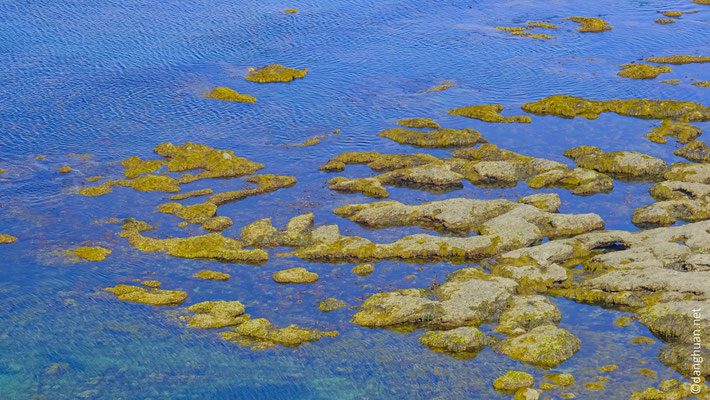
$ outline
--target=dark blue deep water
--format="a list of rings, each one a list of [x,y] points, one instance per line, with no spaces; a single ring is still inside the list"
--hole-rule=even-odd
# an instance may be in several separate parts
[[[213,263],[139,252],[117,236],[118,225],[104,225],[105,219],[134,217],[160,225],[160,234],[184,234],[174,217],[153,212],[165,195],[118,188],[111,194],[93,199],[73,193],[90,176],[120,177],[122,168],[114,163],[132,155],[151,159],[156,144],[194,142],[229,150],[266,166],[261,172],[297,176],[296,186],[219,208],[235,222],[225,235],[238,235],[244,224],[269,216],[277,227],[303,211],[315,212],[316,224],[337,223],[343,232],[383,243],[420,230],[415,228],[368,231],[332,213],[333,208],[373,199],[328,191],[326,181],[334,176],[316,168],[343,151],[422,152],[443,156],[449,151],[411,148],[376,135],[402,117],[431,117],[446,128],[475,128],[496,145],[519,153],[566,162],[561,151],[579,145],[596,145],[605,150],[635,150],[676,163],[674,143],[655,144],[642,137],[659,122],[605,114],[594,120],[533,116],[532,124],[493,124],[446,114],[450,108],[487,103],[503,103],[506,115],[522,115],[521,104],[553,94],[567,94],[595,98],[669,98],[710,104],[710,89],[691,85],[691,79],[710,80],[707,64],[673,66],[674,72],[643,81],[617,77],[618,66],[646,57],[679,54],[710,55],[710,8],[687,0],[509,1],[234,0],[228,1],[1,0],[0,5],[0,169],[0,232],[17,236],[17,243],[0,246],[0,399],[400,399],[508,399],[492,388],[491,381],[509,369],[527,370],[539,378],[548,372],[485,350],[473,359],[461,360],[431,351],[417,342],[421,332],[405,333],[359,328],[348,321],[363,297],[386,288],[424,287],[459,267],[443,263],[428,265],[381,262],[368,278],[351,274],[352,264],[308,264],[294,257],[274,257],[264,266]],[[632,337],[651,334],[637,323],[624,330],[612,324],[622,313],[555,299],[564,316],[561,326],[583,339],[583,349],[554,372],[573,372],[580,384],[567,389],[582,399],[625,399],[657,381],[638,374],[641,367],[658,370],[658,380],[679,377],[655,359],[662,342],[648,347],[627,345]],[[339,330],[342,335],[294,348],[279,347],[258,351],[221,340],[213,330],[185,329],[168,309],[118,301],[102,288],[137,278],[158,279],[165,288],[188,291],[188,304],[216,299],[241,300],[249,313],[282,326],[293,324]],[[629,220],[633,209],[652,202],[645,185],[616,182],[613,193],[580,198],[558,189],[565,213],[597,212],[611,229],[636,229]],[[391,199],[412,203],[458,197],[513,199],[536,192],[522,184],[512,189],[479,189],[466,183],[464,189],[441,195],[390,187]],[[249,68],[275,63],[310,70],[306,78],[286,84],[256,84],[243,80]],[[553,40],[533,40],[494,30],[495,26],[523,25],[529,20],[547,20],[560,26]],[[271,280],[273,271],[302,265],[322,276],[316,285],[278,285]],[[61,253],[83,243],[111,248],[113,252],[104,262],[72,263]],[[226,86],[259,98],[256,104],[219,102],[201,96],[215,86]],[[603,18],[616,28],[604,33],[577,33],[578,24],[560,19],[576,15]],[[597,366],[620,364],[602,392],[588,392],[581,386],[598,375]],[[190,279],[191,274],[206,267],[232,273],[228,283]],[[219,186],[220,191],[243,186],[243,180],[197,181],[182,191]],[[700,9],[667,26],[654,23],[659,11]],[[343,298],[349,307],[325,314],[317,310],[316,302],[326,297]],[[284,147],[340,128],[341,132],[312,147]],[[444,92],[419,93],[449,80],[458,85]],[[370,175],[368,168],[349,167],[344,176]],[[53,363],[67,363],[57,374],[46,371]],[[661,84],[661,79],[681,79],[679,86]],[[56,172],[64,164],[74,168],[70,174]],[[196,235],[202,230],[193,224],[187,231]],[[72,153],[92,155],[89,159],[68,156]]]

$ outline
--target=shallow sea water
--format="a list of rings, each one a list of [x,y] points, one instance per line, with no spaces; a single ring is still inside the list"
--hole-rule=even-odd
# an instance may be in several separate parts
[[[493,390],[491,382],[510,368],[531,372],[538,380],[548,372],[485,350],[472,359],[461,360],[431,351],[417,342],[421,332],[406,333],[360,328],[348,320],[365,296],[386,288],[425,287],[461,266],[380,262],[370,277],[353,276],[350,264],[310,264],[293,257],[273,257],[264,265],[220,264],[138,252],[115,234],[119,226],[94,222],[114,217],[143,219],[159,225],[159,235],[200,233],[198,226],[180,230],[174,217],[153,212],[165,195],[118,188],[110,195],[90,199],[72,193],[89,176],[119,177],[122,168],[109,164],[133,155],[149,159],[156,144],[194,142],[232,151],[266,166],[260,173],[296,175],[298,185],[219,208],[235,222],[225,235],[238,235],[244,224],[269,216],[278,228],[299,213],[314,212],[317,225],[337,222],[342,232],[384,243],[421,230],[416,228],[369,231],[332,213],[337,206],[374,200],[361,196],[329,192],[326,181],[334,176],[316,168],[340,152],[373,150],[388,153],[426,152],[443,157],[449,151],[411,148],[375,135],[402,117],[431,117],[446,128],[475,128],[500,148],[568,163],[561,151],[579,145],[596,145],[605,150],[635,150],[676,163],[674,143],[655,144],[642,136],[659,123],[604,113],[596,120],[533,116],[532,124],[492,124],[446,114],[447,109],[481,103],[502,103],[505,115],[523,115],[519,105],[558,93],[594,98],[669,98],[710,104],[710,89],[690,86],[690,78],[710,80],[704,64],[678,66],[654,80],[640,81],[617,77],[618,65],[654,55],[692,54],[709,56],[710,6],[674,1],[351,1],[94,1],[5,1],[0,2],[0,166],[0,232],[18,236],[17,242],[0,248],[0,399],[46,398],[151,399],[463,399],[510,398]],[[623,329],[612,324],[622,313],[554,298],[564,315],[561,325],[583,340],[582,350],[553,372],[573,372],[579,384],[566,389],[581,399],[624,399],[662,379],[680,377],[655,359],[662,345],[630,346],[630,338],[651,333],[638,323]],[[164,288],[188,291],[187,305],[206,300],[241,300],[249,313],[282,326],[290,324],[340,330],[340,336],[293,348],[280,347],[259,351],[222,341],[213,330],[185,329],[167,309],[118,301],[102,289],[137,277],[161,280]],[[604,217],[607,229],[637,230],[629,221],[634,208],[651,203],[647,185],[616,182],[613,193],[580,198],[558,189],[564,213],[594,212]],[[512,189],[484,189],[465,184],[464,189],[441,195],[389,187],[390,199],[413,203],[459,197],[513,199],[536,192],[523,183]],[[286,84],[257,84],[244,81],[247,69],[273,63],[310,70],[306,78]],[[548,20],[561,26],[554,40],[533,40],[494,30],[495,26],[523,25],[527,20]],[[82,243],[107,246],[114,251],[103,263],[72,263],[57,253]],[[315,285],[277,285],[270,277],[274,271],[301,265],[322,276]],[[225,103],[201,97],[214,86],[226,86],[258,98],[257,104]],[[560,19],[575,15],[605,18],[615,29],[602,33],[577,33],[578,24]],[[602,392],[582,388],[598,375],[597,366],[619,364]],[[192,273],[205,268],[227,271],[233,276],[227,283],[191,279]],[[659,11],[700,9],[668,26],[654,23]],[[183,192],[206,187],[241,188],[243,180],[200,181],[184,186]],[[327,296],[345,300],[349,306],[324,315],[315,304]],[[312,147],[284,148],[336,129],[343,130]],[[448,80],[459,86],[442,92],[418,93]],[[370,169],[351,165],[342,176],[369,176]],[[50,375],[44,370],[53,363],[68,363],[66,370]],[[657,380],[639,375],[639,367],[657,370]],[[679,86],[660,84],[660,79],[682,79]],[[56,173],[63,164],[75,169],[68,175]],[[89,160],[67,156],[71,153],[92,154]],[[286,8],[298,8],[298,14],[283,14]],[[561,391],[551,391],[546,396],[557,399]]]

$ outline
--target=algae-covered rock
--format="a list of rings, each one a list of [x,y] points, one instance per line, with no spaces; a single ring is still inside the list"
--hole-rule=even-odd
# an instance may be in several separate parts
[[[556,193],[537,193],[532,195],[519,198],[516,202],[526,204],[532,205],[539,209],[543,211],[550,212],[556,212],[561,205],[561,201],[559,197]]]
[[[662,13],[664,16],[671,17],[681,17],[683,14],[683,12],[677,11],[666,11]]]
[[[673,72],[671,68],[664,66],[654,66],[646,64],[636,63],[620,65],[623,70],[618,72],[618,75],[622,77],[636,79],[654,79],[661,73],[668,73]]]
[[[674,19],[664,18],[662,19],[655,19],[654,21],[655,23],[664,24],[669,24],[674,23],[677,21]]]
[[[244,315],[245,307],[240,301],[206,301],[192,305],[187,309],[195,314],[188,318],[188,324],[193,327],[203,329],[214,329],[238,325],[249,320],[250,315]]]
[[[120,284],[113,287],[106,288],[105,290],[112,293],[121,300],[154,305],[159,306],[176,306],[182,304],[187,297],[187,293],[183,291],[164,290],[155,288],[147,288]]]
[[[620,368],[619,367],[618,365],[610,364],[598,368],[600,372],[613,372]]]
[[[528,388],[521,388],[515,392],[513,400],[538,400],[540,396],[541,391],[536,389]]]
[[[710,184],[710,164],[697,164],[680,162],[678,163],[674,163],[664,172],[663,176],[666,180],[673,181],[690,182],[697,183]]]
[[[120,186],[129,187],[137,191],[150,192],[156,191],[161,192],[175,193],[180,191],[179,181],[170,177],[159,175],[141,175],[136,178],[128,180],[108,180],[97,186],[79,189],[78,193],[85,196],[94,197],[101,196],[112,192],[114,186]]]
[[[466,128],[459,130],[445,128],[441,128],[425,132],[400,128],[394,128],[383,131],[377,136],[388,138],[402,144],[406,144],[420,147],[435,148],[446,148],[474,146],[475,144],[488,142],[480,133],[474,129]]]
[[[257,188],[217,193],[210,196],[205,200],[205,203],[220,206],[239,201],[251,196],[255,196],[272,192],[280,189],[292,187],[296,184],[296,178],[291,176],[284,176],[268,174],[261,174],[245,178],[245,181],[256,184]]]
[[[578,23],[582,26],[576,30],[583,32],[601,32],[613,29],[613,26],[608,25],[607,22],[602,19],[598,18],[594,18],[584,17],[575,16],[575,17],[564,18],[563,20],[570,20]]]
[[[675,155],[688,159],[690,161],[700,163],[710,163],[710,149],[705,142],[697,141],[691,141],[685,146],[681,148],[674,151]]]
[[[574,384],[575,380],[573,375],[568,373],[551,373],[553,374],[548,374],[542,377],[560,386],[568,386]]]
[[[210,232],[220,232],[227,229],[231,227],[233,223],[229,217],[223,216],[217,216],[209,219],[201,225],[206,230]]]
[[[329,312],[345,307],[346,303],[344,301],[332,298],[327,298],[318,303],[318,309],[322,312]]]
[[[527,24],[533,27],[545,28],[550,29],[558,29],[559,27],[553,24],[547,22],[537,21],[528,21]]]
[[[424,190],[433,193],[445,193],[449,191],[459,189],[463,187],[462,181],[465,177],[452,169],[456,169],[448,165],[430,164],[425,165],[395,170],[374,177],[383,185],[403,187],[419,190]]]
[[[202,270],[193,275],[193,277],[207,280],[211,280],[228,281],[231,277],[229,274],[215,271],[207,270]]]
[[[688,379],[692,379],[695,377],[702,377],[706,379],[710,379],[710,363],[697,361],[701,360],[705,361],[710,359],[710,349],[702,346],[698,343],[694,344],[673,344],[668,347],[663,348],[658,355],[659,361],[670,368],[675,370]],[[695,364],[699,368],[694,368]]]
[[[524,123],[529,123],[533,120],[528,116],[521,116],[505,117],[499,113],[505,108],[499,104],[484,104],[482,105],[477,105],[453,109],[448,111],[449,114],[463,116],[470,118],[477,119],[487,122],[504,123],[511,123],[515,122]]]
[[[173,200],[183,200],[194,197],[198,197],[212,194],[213,190],[208,188],[207,189],[203,189],[179,194],[166,197],[168,198],[166,199]]]
[[[245,94],[241,94],[234,90],[230,88],[226,87],[216,87],[208,93],[204,94],[204,97],[224,101],[232,102],[253,103],[257,102],[256,98],[250,95]]]
[[[125,168],[124,175],[127,179],[132,179],[136,178],[142,174],[146,173],[150,173],[155,171],[161,168],[165,163],[161,160],[142,160],[140,157],[135,156],[124,159],[120,164]]]
[[[649,133],[644,136],[650,140],[657,143],[666,143],[667,141],[666,137],[675,137],[679,143],[684,144],[690,143],[702,134],[702,128],[686,123],[681,123],[664,120],[660,127],[653,128]]]
[[[350,179],[343,177],[336,177],[328,181],[329,187],[332,190],[347,194],[361,193],[368,197],[380,199],[389,198],[389,193],[382,185],[382,184],[378,178],[360,178]]]
[[[291,325],[284,328],[280,328],[273,325],[267,320],[263,318],[258,318],[247,321],[237,326],[234,331],[222,332],[222,337],[226,340],[244,344],[251,344],[256,341],[257,348],[262,348],[277,343],[287,346],[296,347],[306,342],[316,341],[325,336],[330,337],[336,337],[339,333],[335,331],[328,332],[310,328],[304,328],[297,325]]]
[[[666,168],[666,162],[661,159],[636,152],[630,151],[622,151],[604,152],[596,146],[580,146],[564,151],[563,155],[575,161],[576,165],[582,168],[592,169],[606,174],[610,174],[620,179],[656,179],[663,173]]]
[[[284,284],[296,284],[301,283],[306,284],[310,284],[314,283],[318,281],[318,274],[307,271],[305,268],[298,267],[279,271],[274,273],[273,276],[274,281]]]
[[[158,288],[163,284],[159,281],[155,280],[145,280],[140,282],[142,286],[149,288]]]
[[[374,171],[392,171],[394,170],[441,162],[438,158],[428,154],[386,154],[374,152],[345,152],[331,159],[325,164],[320,166],[319,170],[330,172],[342,172],[347,165],[363,164],[368,166]]]
[[[603,112],[614,112],[620,115],[646,119],[663,119],[687,122],[710,120],[710,109],[705,108],[702,104],[686,101],[649,99],[609,100],[601,101],[563,95],[557,95],[544,98],[536,102],[527,103],[520,107],[525,111],[537,115],[553,115],[565,118],[583,117],[589,119],[595,119]]]
[[[284,13],[296,13],[299,11],[296,9],[288,9],[284,10]]]
[[[534,383],[534,379],[532,375],[528,373],[519,371],[508,371],[502,376],[496,379],[493,383],[494,388],[500,391],[510,392],[514,392],[520,389],[533,387]]]
[[[670,400],[694,398],[703,400],[707,399],[709,390],[707,385],[702,383],[698,384],[694,384],[690,382],[683,382],[673,379],[660,382],[659,387],[660,389],[652,387],[648,388],[642,392],[635,392],[631,395],[630,400]]]
[[[302,247],[313,243],[312,233],[313,229],[313,213],[308,213],[294,217],[289,221],[284,230],[280,230],[272,226],[271,218],[260,219],[244,227],[241,232],[241,238],[253,247],[268,248],[272,248],[281,246],[292,247]]]
[[[374,264],[370,263],[364,263],[356,265],[352,268],[353,273],[359,276],[367,276],[371,274],[374,270]]]
[[[647,228],[672,225],[677,221],[692,222],[710,219],[710,185],[699,183],[665,181],[656,184],[648,190],[658,202],[637,208],[632,214],[632,221],[636,226]]]
[[[420,93],[424,93],[439,92],[458,86],[455,84],[448,83],[451,81],[445,81],[443,84],[436,86],[432,88],[420,91],[418,92]]]
[[[402,119],[397,121],[396,124],[404,126],[410,128],[419,128],[417,129],[426,128],[430,128],[435,129],[440,128],[440,125],[430,118],[412,118],[408,119]]]
[[[612,191],[613,187],[613,179],[596,171],[584,168],[565,169],[564,170],[558,169],[551,170],[532,177],[527,180],[527,185],[534,189],[547,188],[559,188],[571,190],[573,194],[585,196],[601,193],[608,193]]]
[[[500,351],[505,354],[514,359],[523,361],[537,366],[546,367],[554,367],[571,358],[581,347],[581,340],[566,330],[550,325],[539,326],[522,335],[513,337],[509,337],[502,341],[500,345]]]
[[[273,64],[251,70],[245,79],[248,81],[261,83],[280,82],[289,82],[295,79],[300,79],[305,77],[308,72],[308,69],[298,70],[293,68],[285,67],[279,64]]]
[[[58,169],[59,172],[64,174],[68,173],[72,171],[72,168],[69,166],[63,166]]]
[[[643,310],[639,314],[639,322],[647,327],[658,337],[662,338],[667,342],[682,344],[698,344],[710,350],[710,314],[706,311],[710,309],[710,300],[703,301],[675,301],[656,304]],[[710,277],[710,271],[703,275]],[[710,291],[709,286],[706,291]]]
[[[158,212],[175,215],[177,217],[184,220],[189,223],[202,224],[206,222],[216,214],[217,210],[217,206],[209,203],[184,206],[182,204],[173,202],[173,203],[160,204],[156,211]]]
[[[181,183],[189,183],[200,179],[219,178],[233,178],[251,174],[263,168],[262,164],[256,163],[240,157],[235,156],[233,151],[219,150],[203,145],[187,142],[179,146],[166,142],[157,146],[154,151],[165,158],[168,170],[172,172],[183,172],[197,170],[201,171],[196,175],[188,173],[182,175],[179,181]]]
[[[440,351],[452,353],[474,353],[480,351],[488,345],[488,339],[486,335],[476,328],[466,326],[444,331],[430,331],[425,333],[419,338],[419,342],[435,351]]]
[[[504,311],[500,318],[498,326],[496,326],[495,331],[501,333],[512,334],[515,332],[524,332],[543,325],[555,325],[559,323],[562,316],[560,311],[555,304],[544,296],[533,295],[531,296],[520,296],[514,297],[510,300],[508,309]]]
[[[67,252],[66,254],[73,255],[77,257],[81,260],[94,261],[103,261],[107,256],[111,254],[111,250],[101,247],[96,246],[94,247],[79,247]]]
[[[128,240],[131,245],[143,252],[163,252],[175,257],[197,259],[255,264],[264,264],[268,259],[268,252],[260,249],[243,249],[243,243],[226,237],[218,233],[212,233],[205,235],[181,238],[157,239],[141,235],[139,229],[124,226],[124,230],[118,235]]]
[[[0,234],[0,244],[8,244],[13,243],[17,241],[17,238],[8,234]]]
[[[680,65],[694,63],[705,63],[710,62],[710,57],[704,56],[682,55],[673,55],[675,56],[659,57],[655,57],[645,58],[644,61],[649,62],[667,64]]]

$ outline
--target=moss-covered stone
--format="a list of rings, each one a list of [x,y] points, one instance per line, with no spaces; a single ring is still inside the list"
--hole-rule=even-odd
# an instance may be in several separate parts
[[[237,326],[234,331],[222,332],[223,339],[246,345],[251,345],[256,348],[263,348],[277,343],[287,346],[296,347],[306,342],[316,341],[325,336],[330,337],[336,337],[339,333],[335,331],[326,332],[316,329],[308,328],[304,328],[297,325],[291,325],[284,328],[280,328],[273,325],[267,320],[263,318],[258,318],[247,321]]]
[[[516,27],[506,27],[498,26],[500,27],[495,27],[496,30],[498,30],[510,32],[517,32],[522,31],[529,30],[533,28],[532,26]]]
[[[362,263],[355,265],[352,269],[353,273],[359,276],[367,276],[371,274],[374,270],[374,264],[370,263]]]
[[[344,171],[347,165],[363,164],[368,166],[374,171],[393,171],[393,170],[441,162],[438,158],[428,154],[386,154],[374,152],[345,152],[329,160],[327,163],[320,166],[319,170],[330,172],[340,172]]]
[[[502,376],[496,379],[493,383],[494,388],[500,391],[509,392],[514,392],[520,389],[533,387],[534,383],[534,379],[532,375],[528,373],[519,371],[508,371]]]
[[[330,312],[344,307],[347,305],[344,301],[333,298],[326,298],[318,303],[318,309],[322,312]]]
[[[697,141],[691,141],[685,146],[681,148],[674,151],[675,155],[688,159],[690,161],[700,163],[710,163],[710,149],[705,142]]]
[[[705,220],[710,218],[710,185],[702,183],[669,181],[655,183],[649,190],[649,194],[659,202],[640,207],[632,213],[632,222],[637,226],[646,228],[672,225],[678,220],[689,222]]]
[[[249,320],[250,315],[244,315],[245,307],[240,301],[206,301],[189,306],[188,311],[197,313],[188,318],[188,324],[193,327],[204,329],[213,329],[239,325]]]
[[[298,268],[293,268],[279,271],[274,273],[273,276],[274,281],[284,284],[311,284],[317,282],[319,277],[318,274],[307,271],[306,269],[301,267],[296,267]]]
[[[17,238],[8,234],[0,234],[0,244],[8,244],[13,243],[17,241]]]
[[[601,101],[563,95],[557,95],[544,98],[536,102],[524,104],[521,108],[527,112],[538,115],[553,115],[565,118],[583,117],[589,119],[595,119],[603,112],[614,112],[620,115],[648,119],[663,119],[687,122],[710,120],[710,109],[706,109],[702,104],[687,101],[667,100],[636,99],[622,100],[609,100]]]
[[[664,80],[660,81],[661,83],[668,84],[676,86],[680,84],[680,80],[678,79],[671,79],[669,80]]]
[[[550,29],[558,29],[559,27],[553,24],[547,22],[535,21],[528,21],[527,24],[533,27],[545,28]]]
[[[703,63],[710,62],[710,57],[704,56],[682,55],[676,55],[672,56],[660,57],[655,57],[645,58],[644,61],[649,62],[667,64],[680,65],[694,63]]]
[[[516,202],[519,203],[532,205],[539,209],[543,211],[550,212],[557,212],[559,207],[561,206],[561,201],[559,197],[556,193],[537,193],[532,195],[519,198]]]
[[[658,355],[658,359],[665,365],[675,370],[688,379],[692,379],[695,377],[702,377],[707,381],[710,377],[710,365],[706,362],[695,362],[701,360],[705,361],[710,359],[710,349],[697,343],[695,344],[672,344],[668,347],[662,348]],[[695,363],[699,368],[693,367]]]
[[[217,210],[217,205],[207,203],[185,206],[179,203],[171,202],[173,203],[165,203],[160,205],[157,209],[158,212],[175,215],[177,217],[184,220],[189,223],[201,224],[206,222],[216,214]]]
[[[187,297],[187,293],[183,291],[177,291],[140,287],[122,284],[107,288],[105,290],[112,293],[121,300],[154,305],[159,306],[176,306],[182,304]]]
[[[519,116],[505,117],[499,113],[505,108],[499,104],[484,104],[482,105],[477,105],[453,109],[448,111],[449,114],[454,115],[464,116],[469,118],[478,119],[486,122],[505,123],[519,122],[520,123],[529,123],[533,120],[528,116]]]
[[[213,190],[208,188],[207,189],[203,189],[189,192],[182,193],[177,195],[168,196],[167,199],[172,200],[184,200],[190,198],[203,196],[212,194]]]
[[[450,353],[475,353],[485,348],[488,344],[488,339],[486,335],[475,327],[460,327],[451,330],[441,331],[432,331],[426,332],[419,338],[419,342],[435,351],[440,351]]]
[[[504,311],[499,320],[499,324],[494,328],[495,332],[510,334],[526,332],[543,325],[555,325],[559,323],[562,316],[560,311],[555,304],[544,296],[534,295],[529,296],[521,296],[513,297],[509,303],[509,308]]]
[[[652,339],[653,338],[639,336],[634,338],[630,341],[631,344],[635,344],[652,345],[656,343],[656,340]]]
[[[136,178],[142,174],[149,173],[153,172],[161,168],[165,163],[161,160],[142,160],[140,157],[135,156],[124,159],[120,164],[125,168],[124,175],[127,179],[132,179]]]
[[[129,180],[108,180],[100,185],[92,187],[80,189],[78,193],[85,196],[94,197],[101,196],[113,192],[113,187],[120,186],[129,187],[137,191],[150,192],[162,192],[175,193],[181,191],[177,180],[167,176],[145,175],[141,175],[136,178]]]
[[[543,378],[552,382],[560,386],[569,386],[575,383],[574,375],[567,373],[554,373],[543,376]]]
[[[296,13],[299,11],[296,9],[288,9],[284,10],[284,13]]]
[[[683,14],[683,12],[679,11],[666,11],[662,13],[662,14],[667,17],[674,17],[672,18],[681,17]]]
[[[556,169],[545,172],[528,179],[526,183],[533,189],[550,188],[560,188],[569,190],[574,194],[584,196],[600,193],[608,193],[612,191],[613,187],[613,179],[604,174],[585,168],[576,168],[572,169]]]
[[[524,334],[519,336],[511,337],[506,338],[500,345],[500,351],[505,354],[514,359],[523,361],[538,366],[550,368],[554,367],[571,358],[581,347],[581,340],[566,330],[550,325],[539,326]]]
[[[537,400],[540,398],[541,390],[529,388],[522,388],[517,390],[514,394],[513,400]]]
[[[95,246],[97,247],[79,247],[67,252],[66,254],[77,256],[77,260],[85,261],[103,261],[107,256],[111,254],[111,250],[101,247]]]
[[[663,177],[667,180],[671,181],[692,182],[697,183],[710,184],[710,165],[706,164],[699,164],[681,162],[677,163],[674,163],[664,172]]]
[[[660,19],[655,19],[654,22],[660,24],[669,24],[674,23],[677,21],[674,19],[666,18],[662,18]]]
[[[616,320],[615,320],[614,324],[620,327],[627,327],[631,325],[631,323],[636,319],[632,317],[621,317]]]
[[[360,193],[368,197],[380,199],[389,198],[389,192],[385,189],[377,178],[360,178],[350,179],[343,177],[336,177],[328,181],[331,190],[349,194]]]
[[[221,206],[242,200],[248,197],[269,193],[280,189],[292,187],[296,184],[296,178],[291,176],[284,176],[268,174],[249,176],[245,181],[256,184],[257,188],[217,193],[210,196],[205,200],[205,204],[212,204],[217,206]]]
[[[256,98],[250,95],[245,94],[241,94],[234,90],[230,88],[226,87],[216,87],[208,93],[204,94],[204,97],[224,101],[232,102],[253,103],[257,102]]]
[[[435,148],[443,148],[464,147],[473,146],[479,143],[487,143],[486,139],[482,137],[480,133],[474,129],[466,128],[459,130],[444,128],[424,132],[415,130],[410,130],[402,128],[394,128],[383,131],[377,136],[388,138],[402,144],[406,144],[420,147]]]
[[[409,119],[402,119],[395,122],[399,125],[410,128],[415,128],[419,129],[426,128],[430,128],[435,129],[440,128],[440,125],[430,118],[411,118]]]
[[[676,138],[679,143],[686,144],[694,140],[703,133],[700,127],[686,123],[681,123],[664,120],[660,127],[653,128],[649,133],[644,136],[650,140],[657,143],[666,143],[667,141],[666,137],[671,137]]]
[[[627,78],[638,79],[654,79],[661,73],[668,73],[673,72],[671,68],[664,66],[654,66],[646,64],[636,63],[620,65],[623,70],[617,73],[619,76]]]
[[[230,274],[215,271],[207,270],[202,270],[193,275],[193,277],[208,280],[212,280],[227,281],[231,278]]]
[[[273,64],[251,70],[245,79],[248,81],[261,83],[282,82],[289,82],[295,79],[300,79],[305,77],[308,72],[308,69],[298,70],[293,68],[285,67],[279,64]]]
[[[598,18],[594,18],[584,17],[575,16],[575,17],[564,18],[563,20],[570,20],[578,23],[582,26],[576,30],[583,32],[601,32],[613,29],[613,26],[608,25],[606,21],[602,19]]]
[[[263,168],[263,164],[255,163],[244,158],[235,156],[233,151],[219,150],[206,146],[187,142],[179,146],[166,142],[157,146],[154,151],[165,158],[168,170],[172,172],[183,172],[195,170],[200,170],[199,174],[195,175],[187,173],[182,175],[179,181],[181,183],[189,183],[200,179],[219,178],[233,178],[251,174]]]
[[[661,159],[636,152],[630,151],[622,151],[604,152],[596,146],[580,146],[579,147],[568,149],[562,154],[575,161],[578,167],[596,170],[602,173],[609,174],[619,179],[635,180],[642,179],[658,179],[667,167],[666,162]]]
[[[229,217],[223,216],[217,216],[209,219],[201,225],[206,230],[210,232],[220,232],[226,230],[232,226],[233,222]]]

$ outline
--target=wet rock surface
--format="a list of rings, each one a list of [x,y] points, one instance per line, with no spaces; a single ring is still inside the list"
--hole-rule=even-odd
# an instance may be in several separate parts
[[[574,161],[580,167],[595,170],[602,173],[614,176],[618,179],[658,179],[667,167],[666,162],[661,159],[636,152],[628,151],[622,151],[604,152],[596,146],[580,146],[579,147],[568,149],[562,154]]]

